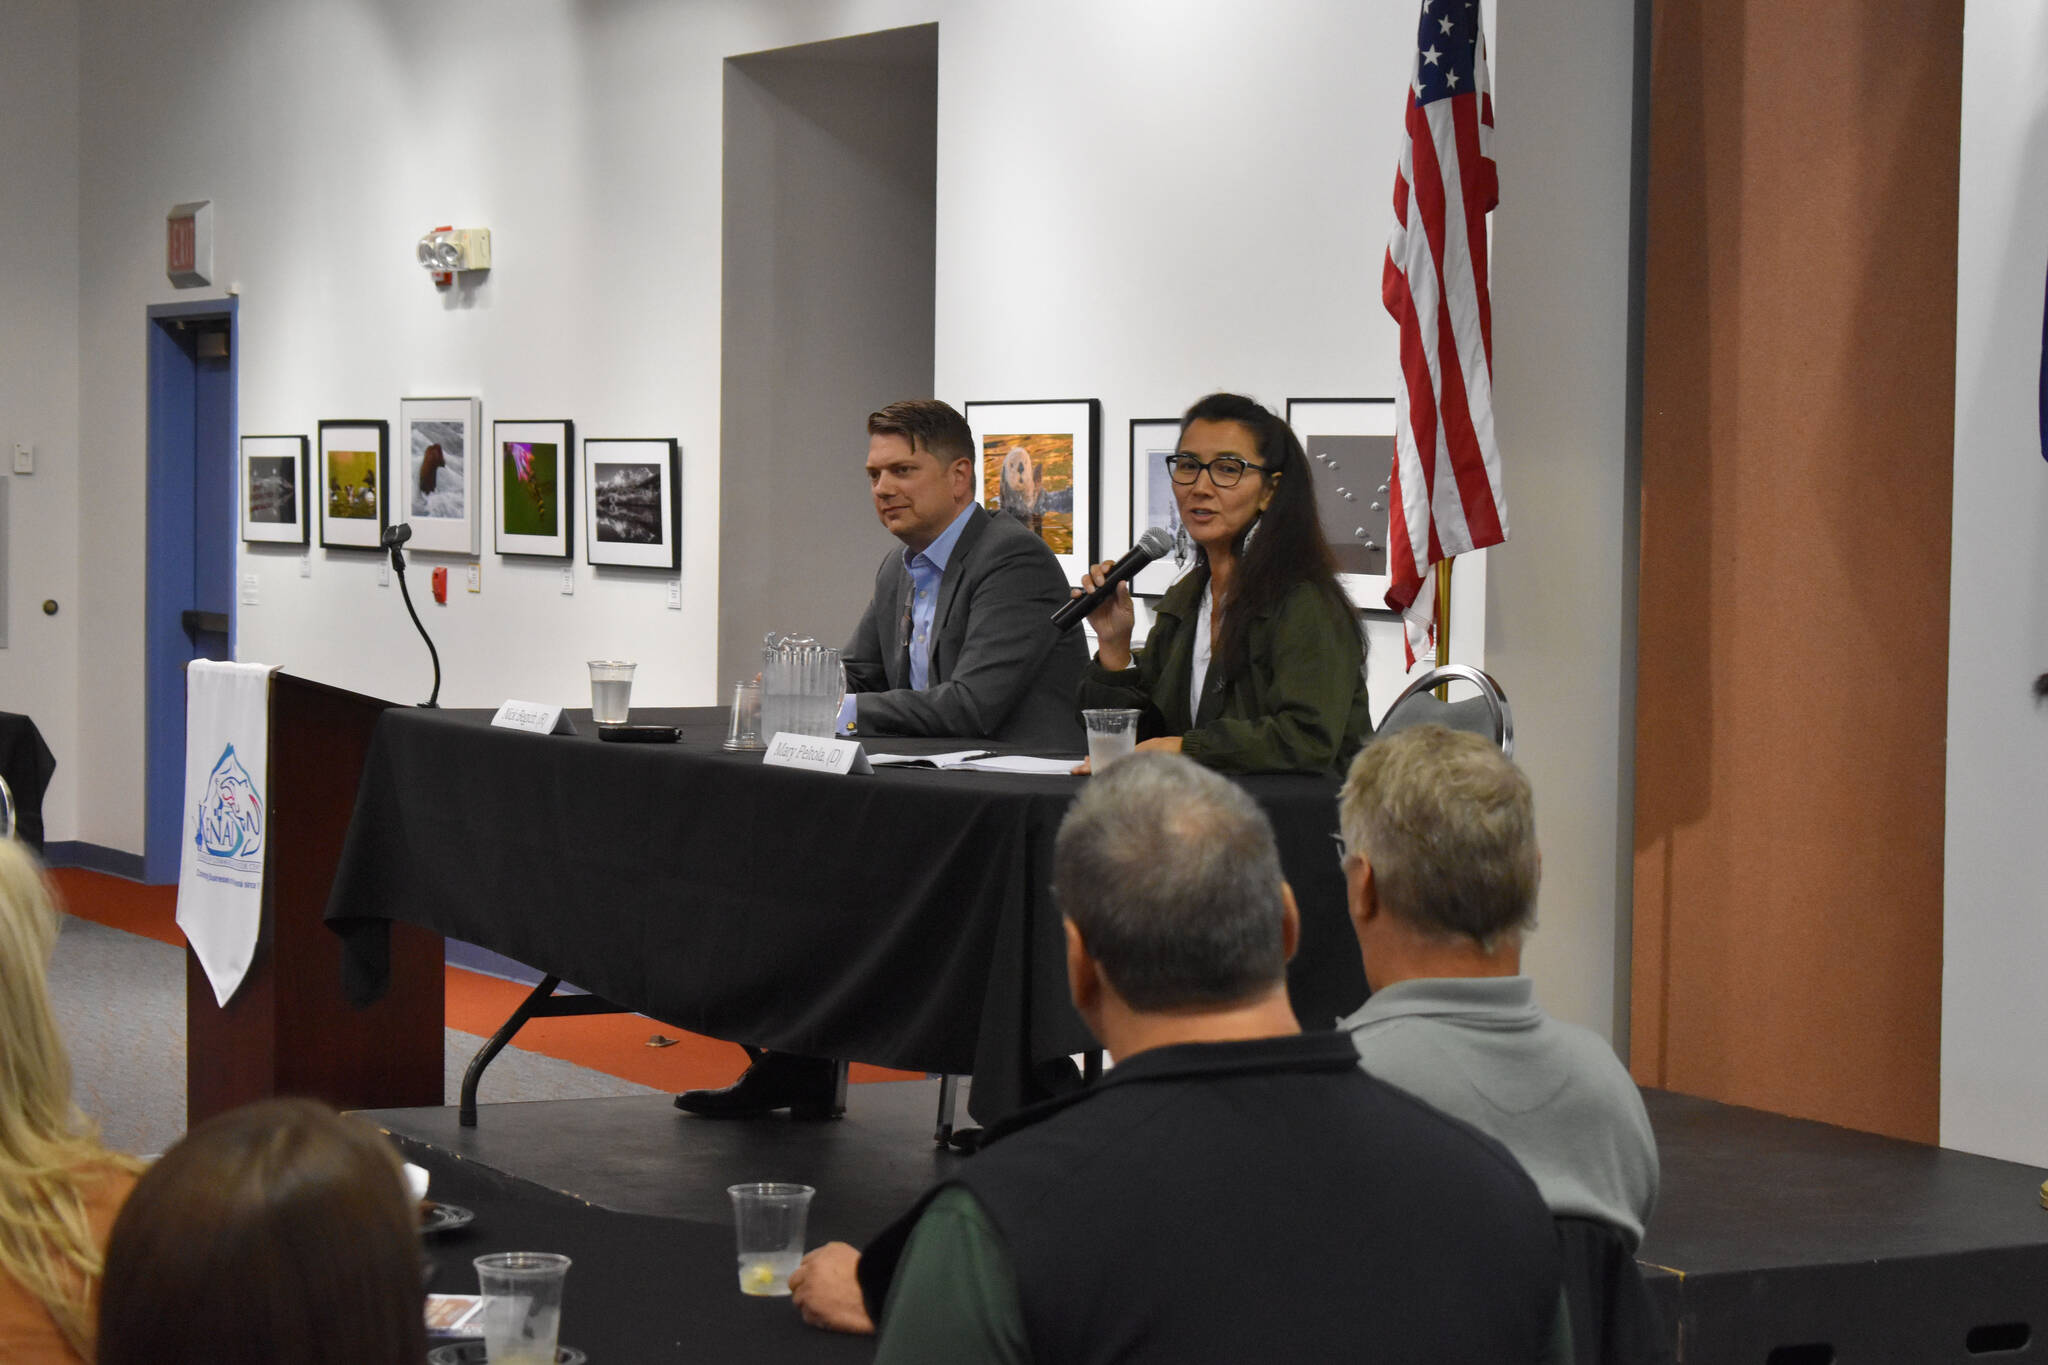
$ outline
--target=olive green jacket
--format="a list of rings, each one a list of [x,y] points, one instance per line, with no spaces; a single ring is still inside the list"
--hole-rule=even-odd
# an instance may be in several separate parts
[[[1196,620],[1208,573],[1199,568],[1174,585],[1158,604],[1151,633],[1130,668],[1115,673],[1090,660],[1079,689],[1078,707],[1135,707],[1141,709],[1139,739],[1180,734],[1185,755],[1221,772],[1341,772],[1372,732],[1365,681],[1362,637],[1353,616],[1336,608],[1313,584],[1302,582],[1252,624],[1247,640],[1248,667],[1244,676],[1224,679],[1218,660],[1212,662],[1197,715],[1189,711]]]

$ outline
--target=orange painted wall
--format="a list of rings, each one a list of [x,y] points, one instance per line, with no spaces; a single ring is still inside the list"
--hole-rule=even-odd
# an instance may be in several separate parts
[[[1931,1142],[1938,1120],[1945,702],[1963,0],[1657,0],[1653,12],[1646,274],[1631,1063],[1642,1083]]]

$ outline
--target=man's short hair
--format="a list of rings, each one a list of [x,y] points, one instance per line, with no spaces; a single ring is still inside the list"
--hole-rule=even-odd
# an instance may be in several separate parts
[[[1281,870],[1270,822],[1249,795],[1236,784],[1177,755],[1145,753],[1128,756],[1088,781],[1060,827],[1055,850],[1054,891],[1060,910],[1074,921],[1089,952],[1122,999],[1139,1011],[1213,1008],[1252,999],[1283,980],[1286,966]]]
[[[908,440],[913,449],[930,453],[945,467],[960,459],[974,460],[976,452],[972,433],[965,419],[947,403],[934,399],[912,399],[893,403],[869,416],[867,426],[869,435],[896,435]]]
[[[1412,926],[1445,937],[1468,937],[1490,952],[1503,937],[1532,928],[1540,868],[1530,785],[1522,772],[1485,738],[1430,723],[1370,742],[1352,762],[1340,799],[1340,822],[1347,849],[1368,859],[1382,905]]]

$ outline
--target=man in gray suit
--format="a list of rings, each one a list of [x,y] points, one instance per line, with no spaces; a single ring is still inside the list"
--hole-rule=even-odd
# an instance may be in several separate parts
[[[878,518],[903,546],[888,553],[878,571],[873,597],[843,653],[850,687],[839,719],[860,735],[985,738],[1035,750],[1079,750],[1083,744],[1074,705],[1086,653],[1078,632],[1056,631],[1048,618],[1070,594],[1051,549],[1014,516],[990,514],[977,505],[975,443],[963,417],[938,400],[906,400],[870,415],[866,466]],[[679,1094],[676,1107],[708,1117],[747,1117],[787,1108],[798,1119],[823,1119],[844,1111],[842,1083],[832,1060],[763,1052],[733,1086]]]
[[[878,517],[903,547],[889,552],[878,569],[873,597],[843,652],[851,690],[841,719],[854,721],[858,734],[982,738],[1033,749],[1078,750],[1083,742],[1073,707],[1086,652],[1078,632],[1059,633],[1048,619],[1071,593],[1050,548],[1015,517],[985,512],[976,502],[977,464],[971,431],[956,410],[938,400],[906,400],[870,415],[866,468]]]

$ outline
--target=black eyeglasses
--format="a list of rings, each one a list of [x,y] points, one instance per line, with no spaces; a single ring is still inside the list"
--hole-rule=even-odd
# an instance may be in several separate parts
[[[1248,470],[1255,470],[1263,474],[1267,472],[1265,467],[1234,456],[1220,456],[1210,461],[1204,461],[1192,455],[1177,453],[1164,457],[1172,482],[1184,485],[1194,485],[1203,470],[1207,469],[1212,484],[1219,489],[1237,485]]]

